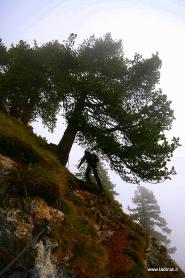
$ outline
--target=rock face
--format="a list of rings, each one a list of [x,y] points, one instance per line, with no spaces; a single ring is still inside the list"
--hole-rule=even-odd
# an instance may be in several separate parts
[[[17,170],[19,167],[17,163],[11,159],[1,154],[0,155],[0,183],[3,183],[3,181],[7,176],[11,170]]]
[[[128,216],[124,214],[120,205],[112,196],[105,192],[100,195],[92,189],[88,190],[88,185],[74,177],[71,173],[58,162],[55,152],[49,151],[45,143],[20,124],[12,123],[8,118],[6,122],[10,121],[11,127],[7,134],[9,145],[15,138],[20,151],[23,141],[24,145],[22,152],[24,156],[25,148],[30,150],[22,159],[18,152],[14,152],[12,144],[11,152],[7,146],[6,151],[10,156],[0,155],[0,277],[7,278],[128,278],[136,278],[153,277],[147,271],[147,267],[154,263],[156,256],[167,267],[177,267],[175,263],[170,260],[168,254],[159,246],[150,240],[148,236],[139,225],[131,221]],[[183,277],[179,267],[179,271],[175,276],[169,272],[169,277]],[[3,129],[3,148],[6,147],[6,133]],[[29,155],[34,153],[37,158],[33,165]],[[162,272],[156,277],[166,277]],[[13,264],[8,268],[9,263]],[[0,127],[1,123],[1,114],[0,116]],[[0,128],[0,137],[2,129]]]
[[[58,246],[57,241],[49,238],[49,234],[52,228],[48,225],[58,222],[62,223],[64,220],[64,215],[61,211],[50,206],[42,199],[38,197],[30,198],[22,198],[19,200],[14,196],[9,196],[5,197],[4,203],[0,208],[0,254],[1,258],[0,262],[1,269],[10,262],[13,257],[19,256],[19,253],[27,247],[23,255],[27,253],[31,254],[30,260],[32,260],[30,267],[27,270],[20,258],[14,264],[15,269],[9,275],[10,268],[3,275],[3,277],[33,277],[37,278],[41,277],[43,278],[48,277],[65,277],[58,266],[57,260],[52,254],[52,250]],[[0,155],[0,184],[1,188],[5,185],[8,180],[8,176],[13,169],[17,171],[21,168],[16,162],[9,158],[2,155]],[[39,233],[39,229],[43,228],[43,224],[48,229],[41,236],[36,243],[35,240],[35,232],[34,230],[37,225],[38,231],[36,237]],[[21,262],[21,269],[16,269],[20,267],[19,262]]]
[[[64,215],[60,210],[52,208],[53,207],[48,206],[46,202],[42,199],[38,197],[34,199],[33,199],[30,205],[30,211],[33,215],[35,219],[35,220],[40,221],[45,219],[48,223],[51,222],[56,221],[56,222],[60,221],[64,221]]]
[[[57,262],[54,256],[52,256],[51,251],[58,246],[58,244],[55,240],[55,242],[52,242],[52,241],[48,239],[43,242],[42,240],[38,241],[35,246],[36,251],[35,266],[33,270],[32,271],[32,277],[36,278],[40,277],[43,278],[47,277],[48,278],[52,278],[63,277],[63,274],[58,273],[57,268],[56,269]]]
[[[4,257],[5,261],[10,261],[6,253],[11,252],[15,256],[20,254],[16,250],[22,251],[27,246],[27,250],[25,250],[25,254],[30,255],[31,265],[34,267],[28,267],[28,272],[24,274],[21,268],[21,272],[16,270],[8,277],[49,277],[64,277],[64,276],[58,267],[57,259],[52,255],[52,250],[58,247],[58,242],[50,237],[51,231],[51,227],[50,225],[52,221],[63,222],[64,220],[64,214],[60,211],[48,206],[43,200],[39,198],[25,200],[30,204],[30,211],[27,211],[23,205],[17,209],[8,207],[0,209],[0,249],[1,255],[4,249]],[[14,264],[16,265],[21,262],[21,266],[25,268],[24,263],[21,259]],[[35,226],[37,226],[37,231],[34,232]],[[15,206],[20,206],[17,202]],[[38,237],[39,233],[41,237]]]

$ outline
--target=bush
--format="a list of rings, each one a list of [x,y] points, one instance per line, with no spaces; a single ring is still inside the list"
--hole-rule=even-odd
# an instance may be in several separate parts
[[[142,278],[146,275],[144,275],[145,271],[145,268],[141,260],[141,259],[137,253],[133,250],[129,249],[130,250],[127,250],[126,254],[133,260],[134,264],[134,265],[130,271],[129,270],[128,277],[131,278]]]
[[[94,278],[96,277],[101,278],[105,278],[109,277],[106,268],[107,258],[105,250],[99,243],[94,240],[92,240],[89,236],[83,235],[77,237],[77,239],[74,246],[74,251],[73,249],[74,255],[75,255],[72,263],[74,268],[78,274],[79,275],[75,277],[82,278]]]
[[[17,170],[12,171],[7,178],[7,182],[9,186],[10,193],[13,193],[19,195],[38,196],[44,199],[48,204],[52,204],[56,203],[59,198],[60,200],[60,185],[53,173],[53,172],[47,169],[48,168],[43,168],[40,166],[32,166],[27,168],[20,171],[15,171]]]
[[[69,215],[71,211],[70,206],[68,202],[69,201],[64,200],[61,200],[60,207],[59,209],[66,215]]]
[[[77,219],[79,220],[75,223],[74,227],[76,231],[77,230],[79,234],[90,235],[94,235],[95,233],[94,228],[93,230],[92,224],[88,221],[90,220],[84,219]]]

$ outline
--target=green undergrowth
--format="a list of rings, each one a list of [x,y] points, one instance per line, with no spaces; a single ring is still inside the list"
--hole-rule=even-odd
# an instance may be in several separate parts
[[[62,200],[60,209],[65,213],[65,217],[64,223],[60,226],[60,224],[56,224],[52,228],[52,234],[51,236],[57,240],[58,244],[57,254],[55,254],[59,259],[59,260],[65,257],[71,257],[70,262],[71,268],[75,270],[75,277],[80,278],[92,278],[96,277],[103,278],[108,278],[106,265],[107,261],[107,257],[105,249],[99,242],[96,238],[94,229],[92,224],[89,219],[88,219],[81,215],[84,213],[70,201]]]
[[[66,204],[66,211],[67,209],[67,201],[64,200],[64,196],[69,194],[70,188],[69,175],[71,175],[71,179],[73,179],[73,175],[68,172],[68,170],[63,167],[55,170],[50,168],[37,165],[30,165],[26,167],[21,169],[15,169],[10,172],[9,175],[5,176],[3,180],[0,181],[0,198],[6,195],[8,199],[10,195],[17,198],[21,197],[36,196],[43,198],[49,205],[56,207],[61,203],[64,209]],[[72,215],[74,215],[74,211],[73,209]]]
[[[100,244],[86,235],[79,235],[75,244],[74,249],[74,255],[73,264],[78,274],[76,277],[81,278],[92,278],[97,277],[102,278],[106,278],[109,276],[106,268],[107,258],[105,250]]]
[[[8,193],[18,196],[22,195],[29,196],[37,196],[41,197],[50,204],[58,202],[70,187],[76,187],[76,178],[69,172],[67,168],[63,167],[58,160],[57,155],[55,152],[49,150],[47,142],[42,138],[34,134],[31,127],[23,125],[23,124],[3,114],[0,114],[0,153],[9,157],[18,163],[19,167],[11,171],[9,175],[4,180],[0,180],[1,185],[0,190],[0,195]]]
[[[128,249],[126,253],[132,260],[134,264],[133,266],[128,273],[128,277],[131,278],[141,278],[145,277],[145,268],[140,256],[139,255],[137,252],[131,249]]]
[[[93,224],[90,219],[87,218],[84,212],[84,208],[80,206],[75,205],[74,202],[64,199],[61,200],[60,210],[64,213],[65,217],[64,223],[70,227],[71,227],[71,229],[75,231],[76,234],[86,235],[91,237],[94,238],[96,237],[96,233]]]
[[[149,242],[149,234],[144,231],[142,227],[138,224],[133,222],[129,222],[130,231],[129,234],[128,238],[131,246],[134,250],[142,252],[140,251],[144,250],[145,244],[146,246]],[[142,246],[142,250],[141,248]]]
[[[0,113],[0,152],[3,154],[18,160],[19,162],[28,163],[39,164],[52,165],[53,167],[59,165],[59,162],[56,155],[46,149],[47,143],[43,138],[36,136],[33,132],[31,127],[23,125],[23,124]]]

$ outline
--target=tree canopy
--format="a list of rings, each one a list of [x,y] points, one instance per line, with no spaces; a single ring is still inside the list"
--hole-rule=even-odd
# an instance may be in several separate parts
[[[11,46],[8,50],[1,42],[0,49],[1,54],[0,63],[0,80],[1,100],[8,99],[13,103],[18,104],[24,113],[24,123],[41,116],[44,123],[51,129],[55,126],[57,112],[61,110],[67,126],[58,146],[59,157],[62,163],[66,165],[72,145],[76,142],[84,147],[93,147],[125,181],[136,183],[140,181],[159,182],[169,178],[174,172],[174,168],[168,169],[167,163],[180,143],[178,139],[174,137],[171,141],[167,140],[166,133],[171,127],[174,118],[173,111],[170,107],[171,103],[157,86],[159,82],[161,62],[157,53],[146,59],[136,53],[133,59],[128,59],[124,56],[122,40],[114,41],[109,33],[103,37],[97,38],[93,35],[78,46],[75,45],[76,35],[71,34],[68,40],[62,44],[57,41],[47,43],[39,47],[36,43],[31,48],[27,43],[22,41],[16,46]]]
[[[8,101],[10,105],[17,106],[23,111],[22,120],[25,123],[31,122],[40,116],[45,125],[51,130],[54,128],[56,121],[56,116],[59,110],[64,84],[67,80],[67,65],[66,61],[67,57],[64,46],[56,41],[50,42],[39,47],[35,42],[32,47],[26,42],[21,40],[17,45],[12,45],[8,50],[0,40],[0,103]]]
[[[133,202],[136,206],[136,208],[132,208],[128,207],[132,219],[137,221],[149,232],[155,237],[157,238],[159,242],[167,247],[169,253],[174,253],[176,249],[175,247],[171,248],[170,249],[169,245],[171,241],[167,238],[166,234],[170,234],[171,230],[167,227],[167,223],[165,219],[164,218],[160,216],[161,212],[160,207],[152,191],[149,190],[143,186],[138,186],[137,190],[135,191],[135,195],[132,199]],[[158,231],[161,230],[162,232]]]
[[[174,173],[174,169],[168,169],[167,164],[178,144],[178,139],[174,137],[170,143],[166,137],[166,131],[170,129],[174,117],[173,112],[170,106],[170,102],[160,89],[156,89],[156,84],[159,82],[161,62],[157,53],[150,58],[145,59],[137,53],[132,60],[126,59],[123,52],[122,41],[114,41],[109,33],[102,38],[96,38],[93,36],[86,40],[76,49],[72,49],[73,56],[76,61],[76,66],[71,74],[73,79],[71,92],[66,96],[64,108],[64,116],[68,124],[63,136],[59,144],[59,149],[61,156],[61,161],[66,164],[71,147],[75,139],[82,146],[94,147],[110,164],[112,169],[116,171],[125,181],[138,183],[140,180],[154,182],[158,182],[169,178]]]

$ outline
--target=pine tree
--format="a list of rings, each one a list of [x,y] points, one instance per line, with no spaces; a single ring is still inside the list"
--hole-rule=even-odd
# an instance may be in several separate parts
[[[93,148],[102,155],[107,162],[109,162],[111,169],[117,172],[125,182],[139,183],[140,181],[159,182],[169,179],[171,175],[175,173],[174,168],[169,169],[167,164],[178,145],[179,138],[173,138],[171,142],[166,138],[166,130],[169,130],[174,119],[173,111],[170,107],[170,102],[160,89],[156,89],[156,86],[159,81],[161,62],[157,53],[150,58],[145,59],[137,53],[132,60],[126,59],[124,56],[122,42],[113,40],[110,34],[106,34],[103,38],[96,38],[93,36],[83,42],[78,48],[74,48],[75,43],[69,44],[68,50],[74,59],[73,63],[74,67],[71,72],[71,92],[65,96],[63,115],[66,120],[67,126],[58,146],[60,160],[62,164],[66,165],[73,143],[76,142],[83,147]]]
[[[170,178],[175,172],[174,167],[169,168],[167,164],[173,155],[174,150],[179,146],[179,138],[174,138],[167,140],[166,133],[171,127],[174,117],[170,102],[162,91],[155,86],[159,83],[161,62],[157,53],[146,59],[137,53],[132,60],[124,57],[122,40],[114,41],[109,33],[99,38],[92,36],[77,47],[75,43],[76,34],[71,34],[67,41],[62,44],[57,41],[49,42],[39,47],[35,42],[33,47],[21,40],[16,46],[12,45],[8,50],[0,41],[0,103],[8,100],[12,104],[20,107],[23,112],[22,121],[27,123],[40,117],[45,125],[52,130],[55,126],[57,113],[61,111],[66,124],[66,128],[58,145],[59,158],[62,164],[66,166],[73,143],[76,142],[83,147],[95,148],[110,165],[111,169],[118,173],[122,179],[128,182],[137,183],[141,181],[154,182],[160,182]]]
[[[143,186],[138,186],[137,190],[135,191],[135,195],[132,199],[133,203],[137,206],[136,207],[131,209],[128,205],[128,209],[131,213],[130,215],[132,219],[138,222],[160,242],[158,243],[165,245],[167,248],[169,253],[174,253],[176,249],[175,247],[170,248],[169,245],[171,241],[168,238],[166,234],[170,234],[171,230],[167,227],[167,223],[165,219],[159,215],[161,214],[160,207],[152,191],[151,191],[147,189]]]

